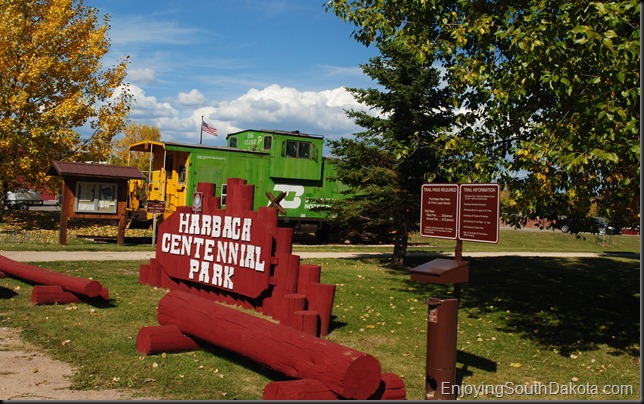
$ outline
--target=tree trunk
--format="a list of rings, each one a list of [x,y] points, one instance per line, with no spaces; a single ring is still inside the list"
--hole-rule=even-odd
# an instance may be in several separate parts
[[[399,267],[404,265],[404,261],[406,257],[407,253],[408,241],[408,233],[407,226],[400,220],[396,230],[394,241],[394,245],[393,256],[390,263],[392,267]]]

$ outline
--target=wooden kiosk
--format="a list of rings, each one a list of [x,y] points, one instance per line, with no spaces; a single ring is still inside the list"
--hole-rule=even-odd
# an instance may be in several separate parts
[[[64,246],[67,242],[68,218],[75,218],[101,219],[114,221],[118,220],[118,228],[117,245],[123,245],[125,236],[128,183],[129,179],[146,179],[145,175],[137,167],[121,166],[97,163],[71,162],[55,161],[46,174],[52,176],[62,176],[63,182],[61,204],[61,217],[59,241]]]

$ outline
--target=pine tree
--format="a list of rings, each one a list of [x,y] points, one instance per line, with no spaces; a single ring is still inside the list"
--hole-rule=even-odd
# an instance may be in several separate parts
[[[379,88],[358,89],[353,87],[348,89],[358,101],[370,107],[375,114],[354,110],[346,112],[366,131],[355,134],[355,138],[330,141],[331,152],[340,159],[336,164],[338,179],[349,187],[347,199],[333,205],[332,210],[335,225],[344,230],[364,235],[373,235],[377,238],[394,240],[394,254],[392,265],[402,265],[406,254],[409,233],[417,229],[420,215],[419,211],[421,186],[426,180],[441,181],[440,162],[442,157],[443,139],[438,134],[440,130],[450,126],[454,115],[448,104],[450,97],[449,89],[441,87],[440,71],[432,66],[431,61],[427,59],[422,61],[392,43],[382,42],[378,46],[381,56],[370,59],[369,63],[361,66],[364,72],[377,82]]]

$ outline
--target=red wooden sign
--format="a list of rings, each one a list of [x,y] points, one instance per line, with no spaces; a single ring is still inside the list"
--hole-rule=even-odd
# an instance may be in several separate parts
[[[491,243],[497,243],[499,239],[499,189],[498,184],[460,184],[459,209],[459,239],[466,241],[473,241]]]
[[[147,213],[165,213],[166,207],[166,202],[164,201],[153,201],[151,200],[147,202],[147,204],[146,209]]]
[[[430,237],[452,239],[456,239],[457,235],[458,201],[458,184],[425,184],[422,186],[421,215],[420,228],[421,236]]]
[[[197,183],[197,192],[201,197],[201,211],[195,211],[192,206],[179,206],[160,226],[155,258],[140,266],[139,283],[187,292],[212,301],[244,307],[274,318],[282,324],[312,335],[323,336],[329,334],[335,289],[335,285],[320,283],[321,266],[310,264],[300,264],[300,257],[292,254],[293,228],[278,226],[278,209],[262,205],[254,212],[254,186],[239,178],[229,178],[226,183],[227,191],[227,206],[222,210],[221,197],[216,197],[216,185],[212,183]]]
[[[160,261],[168,275],[176,279],[199,283],[205,286],[221,289],[251,298],[256,298],[269,287],[270,269],[274,234],[267,231],[267,226],[274,229],[275,224],[265,224],[262,216],[257,212],[250,210],[241,210],[234,212],[223,209],[211,209],[195,212],[193,207],[185,207],[176,211],[163,222],[159,229],[159,238],[156,251],[156,259]]]

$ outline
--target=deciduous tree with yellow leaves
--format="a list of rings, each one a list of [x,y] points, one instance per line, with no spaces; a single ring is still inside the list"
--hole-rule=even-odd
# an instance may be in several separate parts
[[[149,160],[144,156],[139,156],[145,153],[136,153],[132,156],[130,156],[129,148],[132,144],[147,140],[152,141],[160,141],[161,135],[159,128],[142,124],[130,123],[123,131],[123,136],[118,139],[114,139],[112,148],[112,152],[108,162],[119,165],[128,165],[137,167],[144,171],[149,170]]]
[[[54,160],[82,161],[106,159],[111,150],[111,139],[124,127],[130,106],[131,95],[124,81],[126,74],[127,58],[110,67],[105,67],[102,60],[110,48],[108,17],[100,17],[97,9],[85,5],[83,0],[0,0],[0,206],[4,206],[5,192],[24,184],[39,185],[45,183],[45,172]],[[77,129],[90,126],[94,134],[83,138]]]
[[[455,107],[459,108],[456,125],[442,134],[448,163],[442,166],[454,182],[495,181],[510,192],[503,209],[521,224],[521,219],[562,215],[587,215],[595,203],[598,214],[609,217],[615,224],[634,225],[639,215],[640,171],[640,77],[640,6],[636,0],[593,1],[529,0],[496,1],[482,0],[330,0],[325,7],[340,18],[355,25],[354,38],[365,44],[392,41],[402,44],[421,58],[434,58],[446,71],[446,84],[453,90]]]

